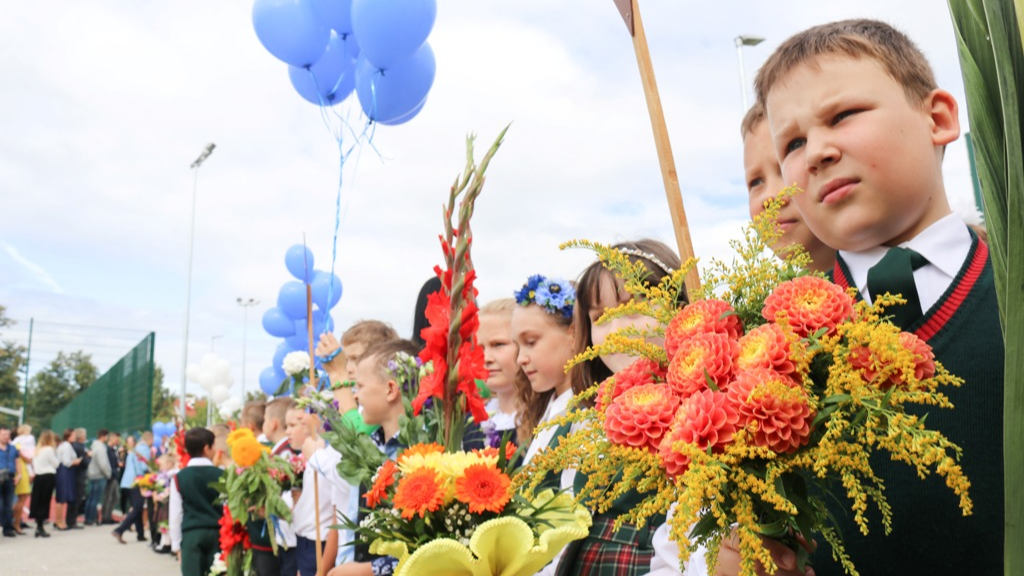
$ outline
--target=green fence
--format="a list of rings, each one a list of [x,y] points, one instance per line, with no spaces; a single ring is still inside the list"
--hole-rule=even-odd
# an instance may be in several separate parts
[[[137,345],[66,407],[53,417],[51,425],[52,430],[85,427],[91,437],[100,428],[118,431],[148,430],[151,424],[154,363],[153,359],[155,334],[151,332]]]

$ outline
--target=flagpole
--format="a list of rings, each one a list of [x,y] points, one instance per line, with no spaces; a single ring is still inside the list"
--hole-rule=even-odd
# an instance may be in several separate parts
[[[632,37],[648,108],[668,204],[680,257],[683,262],[694,256],[693,247],[667,128],[645,33],[638,6],[638,0],[614,0]],[[700,279],[695,266],[686,275],[685,284],[688,296],[692,299],[700,288]]]

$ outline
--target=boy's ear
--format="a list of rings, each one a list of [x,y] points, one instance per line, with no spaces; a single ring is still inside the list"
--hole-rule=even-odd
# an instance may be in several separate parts
[[[387,399],[390,404],[394,402],[401,399],[401,390],[399,385],[395,379],[389,379],[386,384],[387,388]]]
[[[939,89],[935,89],[925,98],[924,107],[929,116],[931,123],[931,130],[934,146],[944,146],[956,140],[960,134],[960,126],[958,112],[958,105],[955,99],[949,92]]]

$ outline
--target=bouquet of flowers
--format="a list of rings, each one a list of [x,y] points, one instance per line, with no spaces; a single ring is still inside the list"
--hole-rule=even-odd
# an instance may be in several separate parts
[[[219,521],[219,545],[222,553],[217,556],[209,574],[227,574],[231,576],[240,576],[249,572],[251,561],[251,556],[249,552],[251,545],[247,529],[244,525],[233,518],[229,507],[224,505],[223,514]]]
[[[570,541],[586,537],[591,521],[588,511],[576,507],[571,496],[547,491],[529,497],[512,491],[516,448],[505,439],[498,448],[482,448],[484,439],[478,425],[488,417],[475,380],[487,376],[483,366],[483,351],[474,338],[478,324],[474,268],[469,254],[472,237],[469,221],[484,181],[483,172],[502,141],[503,132],[478,167],[474,162],[470,138],[466,171],[454,183],[445,212],[445,233],[441,238],[446,268],[434,267],[443,287],[429,298],[426,316],[431,325],[421,332],[426,344],[418,359],[399,354],[387,367],[402,389],[407,412],[399,421],[400,452],[396,461],[388,460],[364,434],[361,438],[344,425],[335,426],[333,444],[342,454],[339,473],[351,482],[367,486],[361,521],[347,520],[346,527],[354,531],[359,542],[369,544],[371,553],[397,558],[396,576],[412,576],[443,567],[454,574],[529,576],[541,569]],[[479,439],[480,448],[466,450],[463,439]],[[328,408],[326,420],[333,423],[339,417]],[[457,212],[457,229],[451,222]]]
[[[632,488],[645,499],[617,521],[641,524],[675,505],[670,537],[680,544],[682,562],[700,545],[706,546],[709,569],[713,573],[722,539],[737,531],[744,574],[753,574],[758,564],[775,569],[760,537],[778,538],[796,550],[802,567],[814,534],[821,534],[849,574],[857,573],[825,504],[840,487],[852,503],[853,519],[866,535],[868,505],[877,507],[887,532],[893,512],[868,457],[880,451],[915,468],[921,477],[936,472],[956,495],[963,513],[970,514],[969,483],[957,463],[961,449],[908,410],[912,406],[953,407],[939,388],[961,383],[936,362],[927,343],[887,322],[883,308],[901,300],[891,295],[877,297],[873,305],[857,302],[841,287],[802,270],[808,256],[796,253],[782,264],[767,250],[779,236],[774,227],[780,205],[775,201],[735,247],[741,259],[731,267],[715,261],[701,297],[680,309],[677,303],[689,263],[655,287],[643,282],[643,268],[615,250],[585,241],[568,244],[593,248],[607,267],[621,277],[633,300],[607,312],[599,322],[636,313],[659,319],[660,326],[650,331],[624,329],[574,361],[621,351],[640,358],[581,397],[594,399],[594,408],[579,408],[551,425],[574,421],[576,428],[557,448],[538,455],[528,467],[532,486],[546,473],[572,467],[590,476],[578,498],[589,499],[601,513]]]
[[[285,460],[288,466],[287,470],[280,468],[271,468],[269,471],[271,478],[279,483],[282,491],[291,490],[302,490],[303,486],[303,475],[306,465],[306,459],[300,454],[296,454]]]
[[[133,481],[133,487],[138,488],[141,494],[144,498],[148,498],[154,495],[154,492],[162,492],[167,486],[166,478],[155,472],[150,472],[139,476]]]
[[[252,519],[263,519],[272,548],[277,552],[274,524],[272,520],[274,516],[287,520],[291,519],[291,511],[281,497],[281,483],[273,477],[286,477],[290,483],[294,481],[290,465],[281,459],[270,457],[268,449],[257,441],[252,431],[247,428],[239,428],[230,433],[227,441],[234,465],[226,470],[219,481],[218,488],[224,498],[231,516],[244,526]]]

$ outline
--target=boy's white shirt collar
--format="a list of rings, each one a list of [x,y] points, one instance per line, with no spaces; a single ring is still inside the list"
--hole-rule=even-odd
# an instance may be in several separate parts
[[[958,274],[970,252],[972,239],[966,225],[958,214],[952,213],[937,221],[910,240],[899,245],[916,251],[928,260],[928,264],[914,272],[915,283],[921,300],[923,311],[927,312],[939,299]],[[870,302],[872,297],[866,289],[868,270],[880,262],[890,248],[885,246],[879,246],[863,251],[857,252],[839,251],[840,255],[848,267],[852,279],[861,295]]]
[[[286,436],[274,444],[271,451],[272,453],[277,451],[284,443],[288,442],[288,437]]]
[[[188,463],[185,467],[202,466],[214,466],[211,460],[207,458],[203,457],[198,457],[196,458],[190,458]]]

